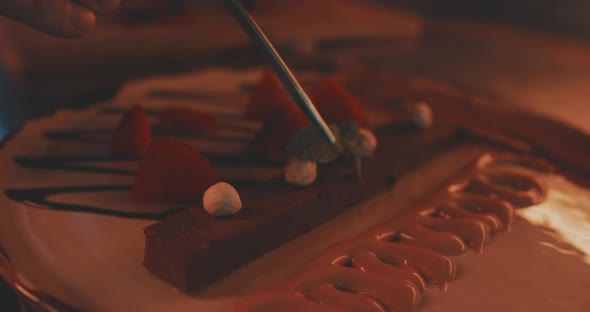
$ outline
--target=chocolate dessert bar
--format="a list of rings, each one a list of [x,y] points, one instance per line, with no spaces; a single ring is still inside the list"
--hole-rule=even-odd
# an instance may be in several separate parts
[[[244,209],[234,217],[216,218],[209,216],[200,209],[191,209],[148,226],[145,230],[146,242],[144,264],[152,273],[185,292],[194,292],[227,275],[237,268],[309,231],[353,206],[391,188],[397,178],[429,159],[453,147],[475,142],[494,150],[512,151],[520,155],[532,155],[545,158],[559,165],[565,175],[583,185],[589,185],[590,165],[582,155],[589,155],[590,139],[585,135],[559,123],[539,116],[472,103],[462,98],[417,91],[400,83],[383,96],[426,101],[432,106],[435,118],[435,126],[425,131],[420,131],[395,123],[375,130],[380,146],[374,157],[367,159],[365,181],[359,183],[349,162],[338,162],[321,168],[322,174],[315,184],[305,189],[291,186],[278,179],[241,189]],[[506,217],[490,216],[486,222],[506,224]],[[530,182],[525,178],[507,183],[516,188],[519,183]],[[511,198],[514,205],[523,204],[517,201],[522,199],[529,204],[528,199]],[[463,213],[451,207],[446,213]],[[436,282],[445,283],[446,278],[441,278]],[[484,188],[477,192],[490,191]]]

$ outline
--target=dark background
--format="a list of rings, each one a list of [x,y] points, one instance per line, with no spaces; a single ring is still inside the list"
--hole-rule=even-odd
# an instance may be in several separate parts
[[[567,0],[563,1],[543,0],[481,0],[477,1],[459,0],[438,1],[434,0],[379,0],[388,2],[392,4],[414,9],[424,14],[432,16],[442,16],[457,19],[473,20],[474,21],[509,25],[528,28],[540,32],[554,35],[563,36],[584,40],[590,38],[590,2],[583,0]]]

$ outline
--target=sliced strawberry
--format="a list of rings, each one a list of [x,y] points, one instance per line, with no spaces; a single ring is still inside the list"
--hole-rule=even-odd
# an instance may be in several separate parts
[[[162,110],[158,113],[159,125],[161,129],[168,132],[177,133],[209,134],[219,129],[219,125],[216,118],[211,114],[188,108],[180,107],[169,107]]]
[[[357,121],[360,125],[365,126],[367,125],[367,119],[365,110],[361,102],[346,89],[338,80],[331,78],[322,81],[314,92],[313,101],[317,109],[325,120],[329,123],[334,122],[344,122]]]
[[[252,143],[250,152],[255,156],[265,158],[273,158],[281,155],[286,145],[294,134],[299,130],[309,124],[307,119],[300,109],[291,102],[270,115],[266,120],[262,128]]]
[[[109,146],[110,150],[113,155],[126,156],[142,156],[148,148],[152,140],[151,133],[147,116],[141,105],[134,105],[131,109],[122,119],[113,133]]]
[[[206,189],[219,181],[216,171],[209,163],[207,159],[202,156],[191,146],[171,138],[159,138],[151,144],[140,166],[132,192],[132,200],[139,202],[169,202],[199,204]]]
[[[271,114],[288,102],[290,98],[288,94],[285,90],[280,81],[272,69],[268,69],[263,72],[262,77],[251,96],[246,106],[245,117],[252,120],[263,121],[267,119]]]

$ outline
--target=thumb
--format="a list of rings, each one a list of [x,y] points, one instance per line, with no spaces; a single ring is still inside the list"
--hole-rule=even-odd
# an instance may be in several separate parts
[[[70,0],[0,0],[0,14],[20,21],[32,27],[49,34],[60,37],[79,37],[85,35],[94,27],[96,20],[96,15],[88,8],[82,5],[75,3]]]

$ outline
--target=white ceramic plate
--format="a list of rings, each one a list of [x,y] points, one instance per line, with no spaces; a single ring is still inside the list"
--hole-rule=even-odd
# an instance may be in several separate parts
[[[115,100],[80,111],[59,111],[51,116],[31,121],[4,145],[0,153],[0,168],[3,192],[0,196],[0,243],[13,264],[19,282],[29,288],[51,296],[72,307],[92,311],[227,311],[235,298],[245,293],[272,285],[284,278],[317,252],[331,244],[360,232],[411,206],[438,187],[482,152],[476,148],[454,151],[441,156],[400,181],[396,188],[356,207],[315,230],[245,266],[200,294],[186,295],[150,274],[142,265],[144,243],[143,228],[172,207],[164,205],[135,205],[128,200],[128,187],[132,184],[137,162],[100,160],[107,155],[105,141],[121,115],[119,111],[139,102],[149,110],[173,104],[197,106],[223,116],[224,130],[216,138],[194,138],[186,140],[202,151],[234,156],[243,151],[259,125],[240,120],[241,108],[249,93],[243,88],[256,82],[260,71],[237,72],[214,70],[190,75],[143,80],[127,86]],[[588,222],[582,216],[589,217],[590,197],[587,192],[558,177],[546,177],[554,189],[547,203],[530,209],[524,216],[535,222],[542,223],[544,214],[558,221],[553,228],[569,237],[581,253],[578,258],[588,252]],[[568,267],[547,269],[556,258],[568,256],[549,246],[539,249],[535,239],[530,243],[526,237],[516,241],[510,232],[500,237],[477,262],[484,263],[496,270],[510,270],[509,266],[497,266],[496,255],[511,250],[518,241],[531,245],[530,255],[545,255],[538,265],[525,269],[526,274],[513,276],[513,281],[519,283],[536,274],[561,274],[568,281],[590,285],[582,280],[576,280],[572,272],[590,273],[590,267],[582,261],[572,260]],[[472,288],[480,274],[468,274],[457,281],[446,296],[436,296],[436,291],[428,290],[425,297],[438,297],[427,302],[424,308],[431,311],[442,311],[457,304],[463,290]],[[281,174],[281,168],[232,168],[220,166],[219,170],[226,178],[263,179]],[[44,168],[40,160],[49,157],[55,159],[66,157],[86,158],[93,161],[66,162],[69,167],[85,167],[87,171]],[[585,306],[588,299],[577,293],[567,297],[553,297],[546,299],[576,301],[574,305],[543,303],[546,308]],[[49,195],[45,199],[52,203],[44,203],[34,196],[41,188],[51,192],[56,187],[69,187],[68,191]],[[494,273],[485,277],[500,291],[504,287],[501,279],[493,283]],[[501,309],[500,300],[493,300],[487,305],[491,309]],[[526,266],[527,257],[517,258],[518,265]],[[86,210],[95,207],[95,212],[67,211],[63,209]],[[569,213],[558,213],[567,207]],[[470,254],[462,259],[470,259],[475,256]]]

